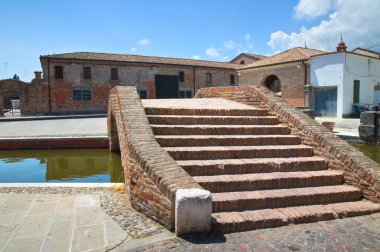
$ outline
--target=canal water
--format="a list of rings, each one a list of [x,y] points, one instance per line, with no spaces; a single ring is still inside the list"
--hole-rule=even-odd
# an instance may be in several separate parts
[[[380,146],[364,144],[353,144],[352,142],[351,146],[352,145],[356,148],[362,152],[367,156],[379,164],[380,164]]]
[[[40,183],[49,182],[54,183],[58,182],[75,183],[100,183],[123,182],[122,168],[120,154],[111,152],[107,149],[61,149],[59,150],[22,150],[0,151],[0,183]]]

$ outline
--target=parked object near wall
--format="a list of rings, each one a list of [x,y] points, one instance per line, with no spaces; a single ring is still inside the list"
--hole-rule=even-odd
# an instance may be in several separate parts
[[[380,143],[380,111],[366,111],[361,113],[360,118],[359,134],[360,138],[361,139],[367,143]]]

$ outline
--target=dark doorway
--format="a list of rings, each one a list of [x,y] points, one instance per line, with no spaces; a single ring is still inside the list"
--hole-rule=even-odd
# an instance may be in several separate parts
[[[15,95],[7,95],[9,96],[4,96],[3,101],[4,116],[19,116],[20,114],[20,100],[19,96]]]
[[[278,77],[274,75],[270,75],[270,76],[266,78],[265,83],[264,81],[265,86],[273,92],[276,93],[280,93],[281,91],[281,83]]]
[[[325,88],[314,88],[315,113],[316,116],[336,116],[337,114],[337,88],[335,87],[329,87]]]
[[[178,98],[179,93],[178,76],[176,75],[155,75],[156,99]]]

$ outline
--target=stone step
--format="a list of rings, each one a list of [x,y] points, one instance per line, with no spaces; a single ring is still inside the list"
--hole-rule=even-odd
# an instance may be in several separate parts
[[[291,135],[160,135],[156,137],[157,142],[163,147],[170,147],[193,146],[247,146],[249,145],[253,146],[262,145],[296,145],[301,144],[301,138],[297,136]]]
[[[218,233],[222,233],[239,232],[263,228],[269,228],[293,224],[331,220],[337,218],[350,217],[364,215],[374,213],[380,211],[380,205],[366,200],[361,201],[347,202],[322,205],[312,205],[293,207],[270,209],[257,210],[253,211],[231,212],[212,213],[213,220],[212,227],[213,232]]]
[[[223,175],[211,176],[197,176],[193,177],[195,181],[201,185],[205,189],[213,193],[218,192],[246,191],[253,190],[262,190],[280,188],[290,188],[318,186],[323,186],[338,185],[344,183],[343,172],[330,170],[324,170],[322,171],[289,172],[276,172],[270,173],[248,174]]]
[[[155,135],[287,135],[291,132],[289,128],[285,126],[281,125],[223,125],[162,125],[152,124],[151,127]]]
[[[275,125],[279,123],[279,119],[274,116],[205,116],[195,115],[191,116],[185,115],[147,115],[150,124],[157,124],[180,125],[202,124],[215,125]]]
[[[267,110],[257,108],[253,107],[249,109],[224,109],[222,108],[218,109],[196,108],[190,109],[186,108],[150,107],[145,107],[145,113],[148,115],[205,115],[212,116],[216,115],[221,116],[267,116],[268,112]]]
[[[349,185],[337,185],[335,186],[328,186],[310,187],[287,189],[260,190],[256,191],[225,192],[212,194],[213,212],[241,211],[244,210],[253,210],[269,208],[274,208],[305,205],[318,204],[325,204],[349,201],[355,201],[361,198],[362,194],[360,189]]]
[[[264,158],[242,159],[226,159],[204,160],[178,160],[177,163],[186,170],[186,172],[193,176],[219,175],[228,174],[260,173],[271,172],[284,172],[299,171],[322,170],[327,169],[327,165],[324,159],[317,157],[297,157],[295,158]]]
[[[286,157],[305,157],[313,155],[313,150],[311,147],[303,145],[278,145],[274,146],[208,146],[186,147],[164,147],[164,148],[174,160],[204,160],[213,159],[254,158],[263,158]]]

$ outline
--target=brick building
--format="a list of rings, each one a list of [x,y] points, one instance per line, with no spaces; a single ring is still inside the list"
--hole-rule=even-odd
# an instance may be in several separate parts
[[[238,70],[240,85],[262,85],[267,87],[282,97],[292,105],[298,107],[304,105],[304,85],[310,83],[310,59],[311,57],[325,53],[324,51],[300,47],[296,47],[269,57],[267,57],[249,64],[242,65]]]
[[[201,87],[216,86],[245,85],[264,85],[280,95],[294,106],[304,106],[304,85],[310,82],[310,58],[326,52],[307,48],[297,47],[269,57],[254,54],[242,53],[229,62],[219,62],[174,58],[102,53],[81,52],[60,54],[46,55],[40,57],[43,75],[38,71],[35,79],[30,84],[24,82],[22,90],[19,94],[22,114],[47,114],[104,113],[107,109],[109,90],[115,86],[136,85],[141,98],[191,98]],[[2,81],[0,85],[0,96],[6,94],[10,86]],[[19,84],[13,84],[14,88]],[[30,105],[30,101],[35,102]],[[2,105],[0,101],[0,111]]]
[[[42,82],[50,88],[49,105],[51,113],[99,112],[105,112],[107,108],[109,90],[115,86],[136,85],[141,98],[191,98],[200,87],[215,86],[238,85],[239,81],[236,69],[237,65],[232,63],[158,57],[116,54],[78,52],[80,53],[72,53],[40,56],[44,78]]]

